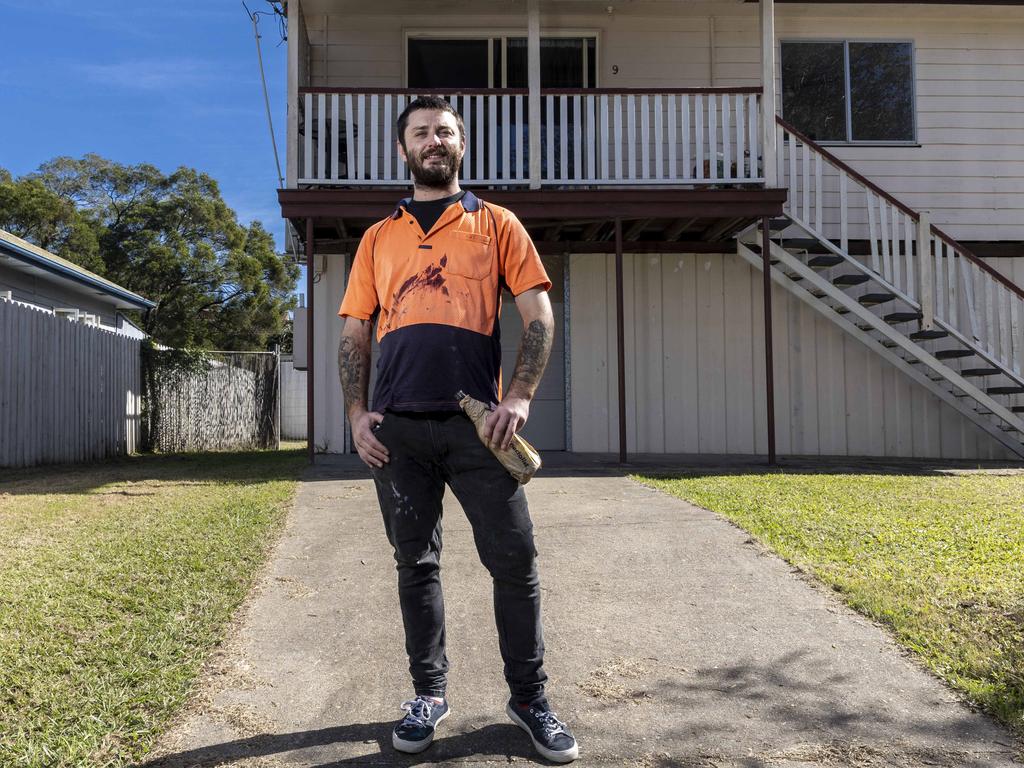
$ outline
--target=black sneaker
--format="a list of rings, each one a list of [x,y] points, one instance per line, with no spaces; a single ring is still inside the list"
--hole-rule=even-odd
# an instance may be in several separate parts
[[[565,763],[574,761],[578,756],[577,742],[566,724],[561,722],[550,709],[545,699],[530,705],[519,705],[509,700],[505,711],[513,722],[528,733],[537,751],[544,757],[554,762]]]
[[[439,704],[431,697],[418,696],[414,699],[403,703],[401,708],[408,713],[393,729],[393,746],[396,750],[407,753],[418,753],[429,747],[433,740],[436,726],[450,714],[446,699]]]

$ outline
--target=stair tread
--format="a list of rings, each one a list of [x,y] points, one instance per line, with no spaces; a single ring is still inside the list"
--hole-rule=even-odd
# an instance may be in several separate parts
[[[948,332],[939,330],[924,330],[911,333],[909,337],[914,340],[931,340],[949,337]]]
[[[987,388],[986,391],[989,394],[1000,394],[1004,395],[1009,394],[1017,394],[1024,393],[1024,386],[997,386]]]
[[[858,298],[859,302],[865,305],[879,304],[894,300],[897,296],[892,293],[867,293]]]
[[[886,322],[894,323],[895,322],[907,322],[920,319],[924,316],[920,312],[908,310],[888,313],[883,316]]]
[[[967,368],[960,371],[959,375],[963,377],[971,377],[995,375],[999,374],[1000,370],[997,368],[989,368],[981,367],[979,368]]]
[[[975,353],[971,350],[954,348],[952,349],[939,350],[934,353],[934,356],[938,359],[952,359],[971,356]]]
[[[820,255],[816,255],[807,262],[809,267],[828,267],[835,266],[844,262],[844,258],[840,256],[832,254],[824,254]]]
[[[870,279],[869,276],[862,273],[849,273],[838,276],[832,280],[833,284],[838,285],[859,285],[865,283]]]

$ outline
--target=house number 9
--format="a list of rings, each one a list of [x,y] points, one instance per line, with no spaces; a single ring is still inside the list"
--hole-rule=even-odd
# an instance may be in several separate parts
[[[619,70],[619,69],[618,65],[613,65],[611,69],[612,69],[612,74],[618,74]]]

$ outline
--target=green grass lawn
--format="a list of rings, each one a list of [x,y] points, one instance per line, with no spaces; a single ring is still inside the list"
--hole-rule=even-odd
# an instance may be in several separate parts
[[[305,458],[303,450],[140,457],[115,462],[0,472],[0,766],[120,766],[140,758],[183,701],[208,652],[219,641],[233,613],[248,592],[282,522]]]
[[[774,473],[637,479],[725,516],[786,559],[836,589],[851,607],[891,628],[899,642],[916,652],[928,667],[1021,735],[1024,735],[1024,476],[981,474],[939,475],[847,475]]]

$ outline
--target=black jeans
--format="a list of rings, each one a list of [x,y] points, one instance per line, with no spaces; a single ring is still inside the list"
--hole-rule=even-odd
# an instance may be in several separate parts
[[[372,471],[388,539],[394,549],[406,645],[415,692],[420,695],[445,696],[448,667],[445,646],[445,617],[440,575],[442,499],[446,482],[461,504],[471,524],[479,557],[493,579],[494,609],[505,678],[516,703],[534,702],[544,696],[543,643],[540,613],[540,591],[532,526],[524,490],[481,442],[470,419],[460,412],[423,414],[387,412],[374,434],[389,450],[390,462]]]

